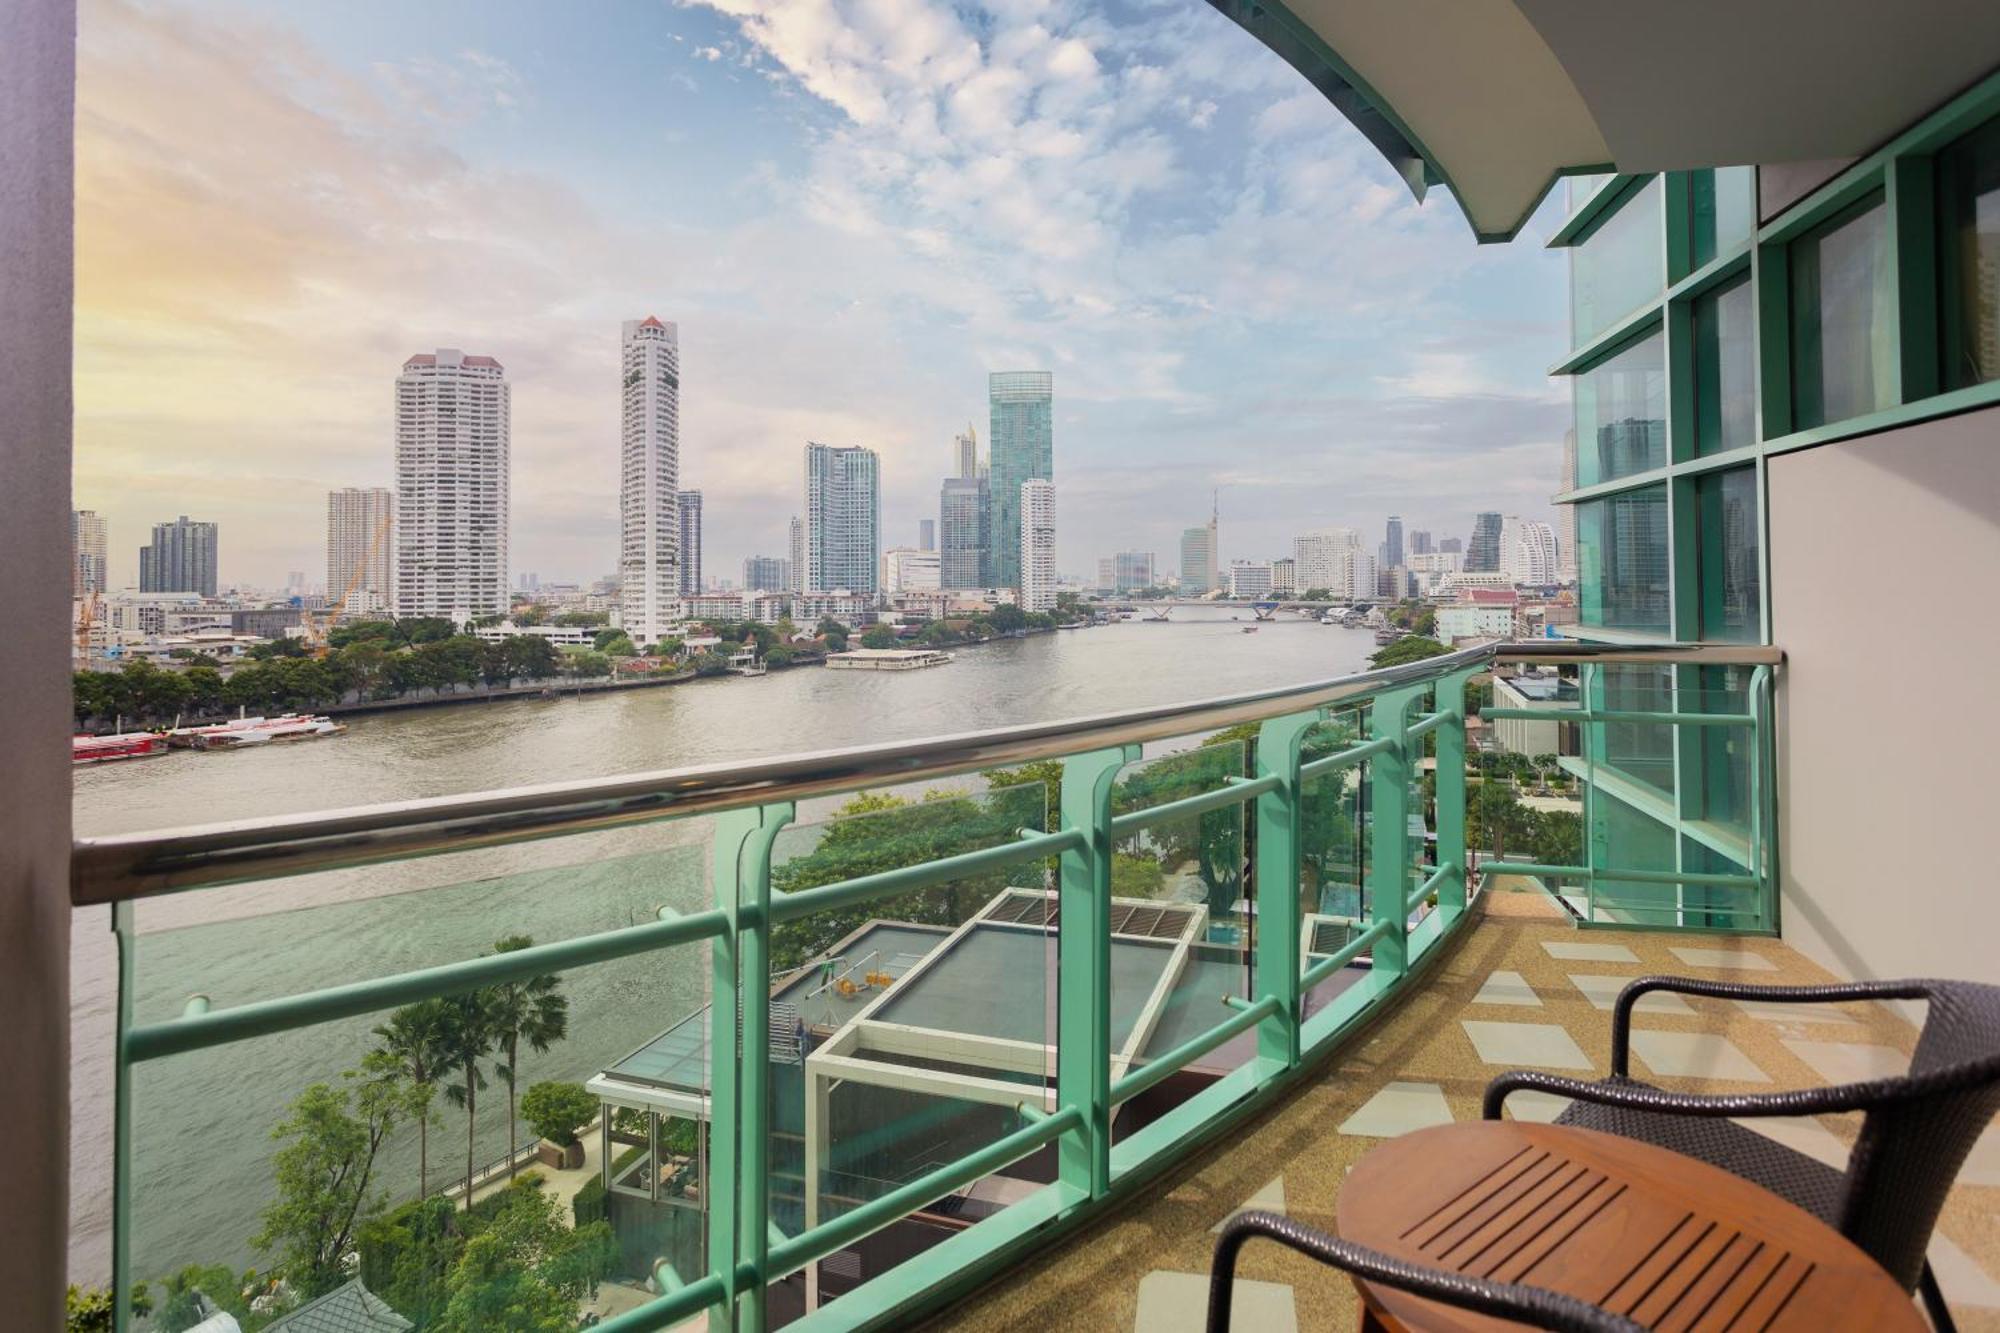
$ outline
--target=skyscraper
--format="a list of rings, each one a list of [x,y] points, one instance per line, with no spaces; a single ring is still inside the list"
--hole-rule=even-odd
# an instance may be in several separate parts
[[[786,589],[793,592],[803,592],[806,588],[806,563],[805,526],[802,519],[796,515],[791,517],[788,530],[788,568],[789,582]]]
[[[171,523],[159,523],[154,526],[152,543],[140,549],[140,587],[142,592],[195,592],[208,597],[216,596],[219,531],[216,523],[192,521],[184,514]]]
[[[1359,551],[1360,537],[1353,529],[1341,527],[1313,530],[1293,539],[1294,577],[1299,591],[1324,590],[1341,599],[1349,597],[1352,578],[1352,553]]]
[[[918,549],[924,551],[935,551],[937,547],[936,520],[929,518],[919,519],[919,534]]]
[[[679,542],[679,588],[682,596],[696,595],[703,590],[702,544],[703,503],[701,490],[677,491]]]
[[[976,476],[946,478],[940,492],[940,562],[942,586],[946,588],[973,588],[985,586],[984,580],[990,569],[990,512],[988,479]]]
[[[978,445],[975,427],[969,423],[964,432],[954,437],[954,476],[968,479],[976,477],[978,470]]]
[[[73,598],[81,599],[107,590],[108,566],[108,535],[105,519],[93,510],[72,511],[73,559]]]
[[[1437,548],[1438,553],[1445,554],[1463,554],[1463,543],[1460,538],[1450,537],[1439,540]]]
[[[404,364],[396,382],[395,608],[397,616],[441,616],[457,624],[507,611],[511,393],[501,364],[493,356],[469,356],[452,347],[431,353],[413,355]]]
[[[677,325],[651,317],[622,323],[621,373],[620,607],[623,627],[636,644],[643,646],[669,636],[683,614],[682,520],[679,511],[679,450],[678,427],[679,367]]]
[[[1432,535],[1429,530],[1412,530],[1409,534],[1408,555],[1429,554],[1433,552]]]
[[[1179,589],[1182,593],[1204,594],[1217,587],[1216,525],[1212,520],[1209,524],[1185,529],[1180,542],[1180,576]]]
[[[346,592],[345,612],[357,614],[378,614],[389,610],[393,596],[392,567],[392,530],[393,494],[386,488],[340,488],[327,493],[326,586],[328,599],[337,600]]]
[[[743,564],[743,587],[746,592],[758,591],[779,592],[790,590],[792,581],[788,560],[780,557],[756,555],[746,558]]]
[[[1400,516],[1390,515],[1386,523],[1383,555],[1385,569],[1405,564],[1404,538],[1404,526]]]
[[[1030,479],[1053,480],[1052,437],[1052,373],[1029,370],[1025,372],[997,372],[989,374],[990,522],[991,548],[989,585],[1021,588],[1021,486]]]
[[[870,449],[808,443],[804,453],[806,591],[844,590],[864,594],[876,593],[879,549],[879,459]]]
[[[1528,586],[1547,586],[1559,582],[1556,533],[1551,524],[1510,515],[1503,522],[1500,546],[1500,569],[1517,584]]]
[[[1497,572],[1500,568],[1500,540],[1503,517],[1499,512],[1483,511],[1476,515],[1472,533],[1467,546],[1464,567],[1467,572]]]
[[[1019,543],[1021,566],[1020,603],[1024,610],[1036,612],[1051,610],[1055,604],[1055,489],[1053,483],[1036,477],[1023,483],[1019,501],[1021,520]]]

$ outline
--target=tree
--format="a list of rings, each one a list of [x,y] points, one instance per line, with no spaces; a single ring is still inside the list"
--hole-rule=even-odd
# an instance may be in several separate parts
[[[221,1309],[241,1321],[249,1317],[249,1307],[242,1294],[243,1284],[229,1268],[219,1265],[190,1265],[165,1279],[164,1290],[152,1327],[157,1333],[181,1333],[198,1325],[209,1317],[210,1307]]]
[[[993,608],[989,617],[994,629],[1002,634],[1016,632],[1027,625],[1027,613],[1017,605],[1005,604]]]
[[[545,1081],[531,1085],[521,1097],[520,1110],[537,1136],[557,1145],[566,1147],[577,1142],[577,1132],[599,1115],[600,1105],[597,1097],[580,1084],[557,1081]]]
[[[593,638],[592,645],[594,651],[615,655],[631,656],[635,654],[635,649],[629,636],[625,630],[614,628],[604,628],[597,631]]]
[[[848,630],[846,626],[831,617],[823,617],[817,627],[817,636],[825,640],[828,650],[834,652],[846,651],[848,640]]]
[[[1469,836],[1474,846],[1491,845],[1495,859],[1504,859],[1506,842],[1511,838],[1518,844],[1529,833],[1531,812],[1521,805],[1509,785],[1489,778],[1480,782],[1469,794],[1467,814]]]
[[[794,652],[790,648],[780,646],[771,648],[764,656],[764,661],[766,666],[773,669],[783,669],[792,665],[794,660]]]
[[[595,678],[609,675],[612,669],[612,663],[609,657],[593,651],[585,651],[570,654],[567,664],[569,672],[572,676],[583,678]]]
[[[703,652],[693,658],[691,663],[697,677],[714,677],[728,674],[728,663],[726,658],[715,652]]]
[[[486,992],[477,990],[443,998],[445,1025],[442,1047],[446,1065],[456,1073],[459,1080],[444,1087],[447,1100],[467,1113],[467,1150],[465,1184],[465,1203],[470,1206],[475,1165],[477,1094],[487,1086],[481,1063],[492,1051],[495,1036]]]
[[[446,1039],[451,1018],[444,1001],[431,998],[391,1012],[388,1022],[373,1029],[380,1042],[376,1053],[393,1062],[411,1095],[411,1113],[419,1128],[419,1198],[428,1196],[427,1141],[438,1080],[447,1065]]]
[[[1371,667],[1379,669],[1422,660],[1448,653],[1449,649],[1437,640],[1416,635],[1411,635],[1399,639],[1376,652],[1369,659]]]
[[[271,1136],[285,1144],[273,1157],[277,1197],[261,1214],[262,1228],[252,1243],[261,1251],[276,1255],[289,1283],[306,1299],[318,1296],[347,1280],[343,1264],[359,1226],[381,1210],[382,1199],[370,1192],[373,1168],[383,1141],[412,1105],[393,1077],[349,1071],[352,1088],[313,1083],[293,1101]]]
[[[538,1190],[516,1186],[505,1190],[501,1206],[488,1223],[468,1240],[449,1278],[450,1300],[435,1327],[445,1333],[477,1333],[502,1328],[512,1333],[570,1333],[576,1323],[576,1305],[616,1266],[618,1247],[609,1222],[599,1221],[572,1229],[563,1224],[557,1202]]]
[[[515,1174],[517,1098],[520,1047],[524,1041],[535,1053],[545,1053],[553,1043],[567,1037],[568,1001],[562,992],[560,976],[542,973],[524,980],[499,983],[489,988],[489,1016],[500,1058],[495,1070],[506,1080],[508,1091],[509,1177]],[[505,936],[495,943],[495,952],[503,954],[533,947],[533,937],[520,934]]]
[[[885,625],[875,625],[865,631],[861,637],[861,647],[868,649],[893,649],[899,641],[895,630]]]

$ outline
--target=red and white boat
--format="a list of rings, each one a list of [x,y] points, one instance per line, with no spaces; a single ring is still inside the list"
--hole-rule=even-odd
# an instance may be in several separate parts
[[[167,745],[161,736],[151,733],[134,733],[108,736],[73,735],[73,764],[95,763],[154,756],[166,753]]]
[[[212,750],[243,748],[279,741],[301,740],[341,734],[347,728],[325,716],[288,713],[272,717],[244,717],[210,725],[176,728],[167,733],[167,742],[176,747]]]

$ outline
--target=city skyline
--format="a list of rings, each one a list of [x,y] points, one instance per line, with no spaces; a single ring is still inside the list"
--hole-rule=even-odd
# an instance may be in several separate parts
[[[317,561],[308,542],[327,490],[388,483],[380,461],[393,427],[381,376],[409,346],[475,346],[506,363],[515,386],[513,565],[580,582],[617,568],[618,421],[604,332],[638,309],[672,311],[691,350],[682,439],[702,465],[710,565],[723,570],[781,540],[800,441],[862,438],[882,454],[884,530],[901,533],[936,506],[937,454],[977,411],[979,381],[992,370],[1041,365],[1061,376],[1064,508],[1098,518],[1122,543],[1165,551],[1222,485],[1233,536],[1223,554],[1278,555],[1295,532],[1330,523],[1373,529],[1384,512],[1445,529],[1479,506],[1544,518],[1568,412],[1542,373],[1566,343],[1557,254],[1467,249],[1449,205],[1407,207],[1393,176],[1293,72],[1215,15],[1051,14],[1036,24],[1001,13],[985,28],[940,6],[918,6],[952,33],[977,32],[975,68],[927,67],[910,87],[886,87],[872,58],[840,59],[838,87],[753,9],[613,7],[591,25],[561,25],[562,52],[538,53],[551,34],[531,7],[503,4],[482,15],[479,52],[450,17],[307,4],[242,23],[197,6],[103,3],[85,18],[80,141],[77,502],[128,534],[185,508],[227,527],[220,582],[272,587]],[[970,176],[991,141],[1025,134],[1025,102],[974,103],[1003,46],[1035,39],[1044,52],[1012,54],[1061,153],[1001,159],[1045,218],[987,217]],[[1303,236],[1292,272],[1244,264],[1244,235]],[[614,114],[646,156],[572,160]],[[921,104],[969,118],[940,147],[906,137]],[[674,127],[696,106],[733,128],[725,143],[676,138]],[[1058,568],[1086,572],[1100,551],[1070,529],[1058,534]],[[878,146],[893,159],[893,189],[840,170]],[[657,108],[606,102],[641,71],[664,88]],[[136,542],[111,548],[111,585],[132,584]],[[256,53],[280,43],[302,77],[277,80]],[[1106,183],[1079,193],[1060,187],[1084,162]],[[1113,126],[1100,113],[1113,99],[1136,119]],[[311,341],[269,335],[306,320]],[[306,89],[338,85],[351,99],[315,98]],[[870,112],[876,94],[912,116]],[[224,107],[238,135],[211,132]],[[668,246],[624,221],[642,215]]]

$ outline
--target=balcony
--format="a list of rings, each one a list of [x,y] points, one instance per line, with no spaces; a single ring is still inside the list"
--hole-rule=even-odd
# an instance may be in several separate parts
[[[621,1330],[671,1328],[703,1315],[736,1327],[861,1328],[903,1323],[996,1281],[953,1321],[1044,1324],[1058,1306],[1120,1329],[1201,1266],[1209,1226],[1280,1178],[1287,1208],[1310,1219],[1367,1142],[1439,1116],[1464,1118],[1488,1075],[1519,1064],[1600,1072],[1618,979],[1652,970],[1776,979],[1820,975],[1777,941],[1769,770],[1775,649],[1539,643],[1479,648],[1360,676],[1183,706],[854,750],[79,843],[73,900],[109,908],[121,955],[114,1271],[126,1328],[148,1327],[128,1299],[196,1266],[256,1267],[276,1308],[356,1280],[422,1326],[481,1292],[459,1265],[478,1230],[533,1193],[523,1217],[561,1226],[499,1267],[553,1304]],[[1883,1010],[1794,1031],[1736,1005],[1645,1008],[1638,1054],[1656,1078],[1794,1084],[1828,1060],[1894,1058],[1911,1034]],[[370,1184],[358,1207],[326,1226],[269,1211],[312,1119],[354,1126]],[[541,1083],[562,1084],[587,1106],[553,1131],[577,1145],[539,1168],[535,1134],[508,1111]],[[1261,1270],[1328,1310],[1338,1279],[1268,1256]],[[1490,673],[1526,668],[1527,677],[1483,708]],[[1787,1131],[1819,1152],[1839,1151],[1837,1136],[1809,1125]],[[1951,1229],[1977,1243],[1981,1200],[1969,1199]],[[334,939],[360,943],[366,966],[329,961]],[[428,1279],[407,1266],[427,1242],[443,1247]],[[1665,834],[1636,837],[1635,809]]]

